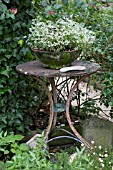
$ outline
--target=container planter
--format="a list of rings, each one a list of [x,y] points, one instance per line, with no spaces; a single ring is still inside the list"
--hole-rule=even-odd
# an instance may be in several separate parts
[[[32,50],[34,54],[36,59],[37,59],[45,65],[42,66],[53,69],[57,69],[61,68],[65,66],[70,66],[72,62],[80,56],[80,51],[74,51],[76,50],[68,51],[57,52],[41,51],[36,49],[32,49]]]
[[[83,56],[87,49],[91,47],[95,39],[95,33],[92,31],[84,27],[84,25],[76,22],[71,18],[69,18],[65,16],[61,16],[61,18],[57,18],[56,20],[51,20],[51,18],[45,18],[45,17],[41,15],[37,15],[37,17],[36,18],[32,20],[31,26],[29,29],[29,34],[26,41],[28,45],[32,50],[35,55],[35,58],[42,62],[46,68],[47,67],[48,67],[52,69],[58,69],[65,66],[70,66],[72,62],[80,56],[81,53]]]

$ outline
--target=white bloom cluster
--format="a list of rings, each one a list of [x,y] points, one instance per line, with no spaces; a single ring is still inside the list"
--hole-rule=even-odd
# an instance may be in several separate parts
[[[51,51],[59,51],[78,50],[82,48],[86,48],[88,44],[89,45],[92,44],[95,39],[95,35],[94,32],[91,31],[84,27],[83,26],[83,25],[73,21],[72,19],[69,19],[65,17],[61,19],[58,19],[56,22],[48,20],[44,20],[42,17],[38,16],[37,17],[37,18],[32,20],[32,23],[30,28],[29,31],[30,32],[28,36],[27,42],[30,47],[42,50]]]

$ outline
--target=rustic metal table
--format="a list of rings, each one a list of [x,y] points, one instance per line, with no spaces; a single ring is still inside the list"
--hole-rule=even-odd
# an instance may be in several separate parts
[[[70,105],[70,101],[73,94],[75,90],[78,86],[85,78],[91,76],[89,75],[93,74],[99,70],[100,66],[99,64],[92,62],[83,61],[75,60],[72,64],[72,66],[84,66],[85,68],[85,70],[77,71],[71,71],[63,73],[59,70],[57,69],[52,69],[44,68],[42,63],[37,60],[37,61],[28,62],[18,65],[16,68],[17,71],[26,75],[29,75],[33,77],[42,85],[46,92],[47,93],[50,105],[50,114],[48,126],[46,130],[46,135],[48,136],[51,130],[55,128],[57,117],[57,111],[54,110],[54,104],[57,104],[57,87],[55,83],[55,78],[58,77],[67,77],[71,79],[72,79],[75,77],[77,77],[77,82],[76,80],[73,86],[70,90],[68,96],[66,100],[66,109],[65,114],[66,112],[66,118],[68,122],[70,127],[73,132],[82,143],[84,143],[84,145],[91,149],[91,147],[89,143],[81,136],[75,128],[72,122],[71,117],[69,111]],[[46,77],[50,82],[52,89],[52,94],[50,91],[47,85],[42,81],[41,77]]]

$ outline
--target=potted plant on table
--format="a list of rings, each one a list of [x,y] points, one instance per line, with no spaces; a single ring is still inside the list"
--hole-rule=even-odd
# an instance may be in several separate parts
[[[35,57],[40,61],[46,65],[48,67],[53,69],[56,68],[60,68],[64,66],[68,66],[83,53],[84,49],[85,50],[91,46],[95,38],[95,35],[93,31],[89,30],[82,25],[84,24],[80,24],[76,22],[71,18],[66,17],[68,16],[63,16],[54,20],[53,19],[51,20],[42,16],[43,15],[39,15],[34,19],[33,18],[32,23],[30,28],[29,29],[29,33],[27,41],[28,45],[30,46],[32,51],[35,53]],[[54,15],[54,13],[51,14]]]

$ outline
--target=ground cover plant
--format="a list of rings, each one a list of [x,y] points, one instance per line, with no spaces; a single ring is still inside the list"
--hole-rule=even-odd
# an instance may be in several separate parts
[[[6,132],[4,133],[0,133],[0,160],[1,158],[0,164],[0,168],[2,168],[2,170],[7,170],[5,169],[12,170],[18,170],[22,169],[27,170],[33,169],[34,170],[69,170],[67,169],[76,170],[80,169],[89,170],[106,170],[112,170],[113,164],[113,154],[112,150],[113,148],[105,148],[101,146],[95,146],[94,141],[92,141],[92,145],[94,149],[92,151],[88,150],[83,146],[79,147],[81,148],[74,147],[64,150],[60,150],[60,152],[50,153],[48,152],[47,148],[43,134],[42,133],[42,138],[38,138],[38,141],[37,146],[35,149],[31,149],[24,143],[19,144],[19,141],[24,137],[20,135],[15,135],[11,134],[9,135],[8,136]],[[71,157],[74,152],[75,157]]]

